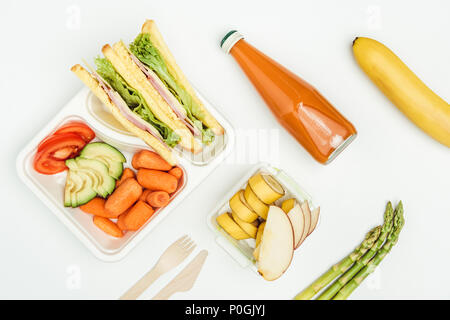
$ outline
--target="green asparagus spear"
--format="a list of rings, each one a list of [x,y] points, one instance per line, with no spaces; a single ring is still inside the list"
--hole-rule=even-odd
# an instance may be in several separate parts
[[[405,222],[403,214],[403,206],[401,200],[396,209],[396,214],[394,220],[394,225],[393,230],[390,234],[386,242],[371,261],[349,282],[337,293],[333,300],[343,300],[347,299],[350,294],[356,289],[367,276],[373,272],[390,251],[395,244],[397,243],[399,235],[403,227]]]
[[[351,265],[365,254],[372,246],[378,238],[380,234],[381,230],[381,226],[375,227],[366,234],[365,238],[359,246],[355,250],[342,260],[338,263],[334,265],[326,272],[307,288],[298,294],[294,299],[297,300],[309,300],[315,296],[321,289],[325,287],[338,276],[346,271]]]
[[[392,229],[392,224],[394,216],[393,210],[391,202],[388,202],[385,210],[384,217],[384,221],[379,238],[377,240],[372,246],[360,259],[356,261],[350,269],[349,269],[340,277],[325,290],[316,300],[331,300],[347,282],[349,282],[364,266],[368,264],[370,260],[374,257],[385,241]]]

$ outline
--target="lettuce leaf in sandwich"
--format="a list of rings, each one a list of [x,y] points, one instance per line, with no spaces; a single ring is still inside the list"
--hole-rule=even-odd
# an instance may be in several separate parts
[[[130,44],[130,50],[137,58],[154,72],[157,74],[161,81],[163,81],[169,90],[186,110],[187,116],[192,122],[202,133],[202,142],[208,144],[212,142],[215,136],[211,129],[205,127],[202,122],[204,118],[204,114],[200,108],[183,86],[179,85],[171,74],[170,74],[163,58],[156,47],[152,43],[148,34],[142,33],[136,37],[133,43]]]
[[[152,112],[141,95],[141,94],[131,87],[125,81],[114,68],[110,61],[105,58],[95,58],[95,63],[97,67],[97,72],[123,99],[133,112],[140,116],[144,120],[151,124],[154,128],[155,127],[162,137],[164,141],[168,146],[173,147],[179,142],[180,138],[176,133],[165,124],[157,119]]]

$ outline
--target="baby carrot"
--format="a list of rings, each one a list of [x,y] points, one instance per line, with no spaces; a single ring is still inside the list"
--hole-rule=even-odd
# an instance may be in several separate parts
[[[117,226],[123,231],[126,231],[127,229],[125,225],[124,220],[126,216],[130,209],[128,209],[128,210],[118,216],[117,222]]]
[[[183,173],[182,169],[178,167],[176,167],[172,168],[172,169],[168,171],[168,173],[174,176],[179,180],[182,177]]]
[[[165,191],[170,194],[174,192],[177,188],[178,183],[177,179],[173,176],[165,172],[156,170],[144,169],[139,169],[137,175],[137,179],[140,185],[144,187],[153,191]]]
[[[132,161],[132,166],[137,170],[142,168],[160,170],[165,171],[169,170],[173,167],[164,160],[161,156],[154,152],[147,150],[141,150],[134,155]]]
[[[103,231],[111,236],[119,238],[123,236],[123,232],[122,231],[117,225],[117,224],[107,218],[102,217],[98,216],[94,216],[93,221],[96,226]]]
[[[91,200],[85,204],[80,206],[80,208],[83,212],[106,218],[115,218],[109,214],[105,211],[105,204],[106,200],[102,198],[98,197],[96,197]]]
[[[152,216],[154,212],[153,208],[146,203],[142,201],[138,201],[128,212],[123,219],[124,224],[127,230],[131,230],[133,231],[137,230]]]
[[[120,179],[116,181],[116,187],[117,187],[124,181],[129,178],[135,178],[135,174],[134,171],[129,168],[125,168],[123,171],[122,175]]]
[[[145,189],[142,194],[140,198],[139,199],[140,201],[144,201],[145,202],[147,198],[147,196],[153,191],[146,189]]]
[[[109,198],[106,200],[105,207],[106,212],[112,216],[117,217],[124,212],[129,208],[138,200],[142,193],[142,188],[137,181],[133,178],[129,178],[122,182],[118,188],[116,188]]]
[[[153,207],[157,207],[157,208],[166,206],[169,203],[170,197],[168,193],[164,191],[156,191],[149,193],[146,199],[147,203]]]

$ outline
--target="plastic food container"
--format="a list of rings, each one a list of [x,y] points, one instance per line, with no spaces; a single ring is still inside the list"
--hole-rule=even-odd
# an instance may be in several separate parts
[[[184,171],[184,180],[167,206],[156,211],[152,217],[140,230],[133,232],[127,232],[123,238],[113,238],[97,228],[92,221],[92,216],[83,212],[78,208],[70,208],[64,207],[63,198],[67,171],[53,175],[41,175],[33,169],[33,159],[39,142],[53,132],[64,123],[71,120],[80,120],[86,123],[96,134],[96,140],[100,140],[112,145],[122,152],[127,160],[123,167],[131,167],[131,158],[136,151],[149,148],[142,140],[129,134],[107,111],[101,102],[92,94],[88,88],[84,88],[70,100],[54,118],[37,134],[30,141],[19,154],[16,162],[17,172],[22,180],[49,208],[61,221],[95,256],[104,261],[116,261],[122,258],[146,236],[160,222],[222,162],[232,149],[235,141],[234,130],[228,121],[219,114],[200,94],[196,92],[206,107],[216,118],[224,128],[225,134],[220,137],[216,137],[215,141],[198,155],[191,157],[190,154],[178,151],[179,165]]]
[[[259,163],[240,179],[225,197],[220,201],[218,206],[211,212],[207,219],[207,224],[216,236],[215,240],[242,268],[249,268],[257,272],[256,262],[253,256],[253,252],[255,248],[255,239],[237,240],[231,237],[221,226],[217,224],[216,219],[220,214],[231,211],[229,204],[229,200],[235,193],[241,189],[246,189],[248,179],[258,172],[271,174],[283,187],[285,191],[285,195],[273,204],[281,207],[281,203],[287,199],[294,198],[299,202],[307,201],[312,211],[316,207],[312,199],[306,191],[285,172],[270,165],[265,163]],[[314,232],[308,236],[302,245],[309,241],[316,231],[320,223],[321,217],[320,217]]]

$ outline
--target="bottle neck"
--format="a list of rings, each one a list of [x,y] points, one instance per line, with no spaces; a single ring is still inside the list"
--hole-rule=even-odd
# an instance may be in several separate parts
[[[230,50],[234,47],[237,42],[244,38],[238,31],[234,30],[233,30],[229,32],[228,32],[221,42],[221,46],[222,50],[226,53],[230,53]]]
[[[229,53],[231,55],[235,58],[239,55],[242,54],[242,50],[244,46],[246,48],[250,46],[243,38],[241,39],[240,39],[234,44],[232,48],[230,48]],[[253,50],[253,47],[252,48]]]

